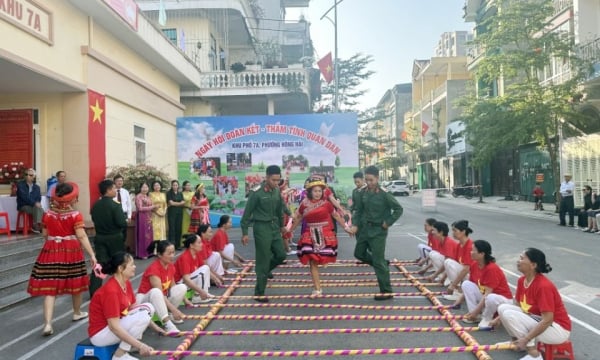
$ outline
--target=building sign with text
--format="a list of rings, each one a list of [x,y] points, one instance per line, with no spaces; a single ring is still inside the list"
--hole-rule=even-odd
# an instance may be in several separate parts
[[[0,17],[6,20],[14,25],[48,43],[53,44],[52,17],[51,12],[42,6],[31,0],[0,0]]]

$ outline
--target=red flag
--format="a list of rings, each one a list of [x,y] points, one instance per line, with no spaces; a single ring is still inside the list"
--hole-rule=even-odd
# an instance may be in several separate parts
[[[105,96],[88,89],[88,147],[89,169],[89,181],[90,205],[93,205],[97,199],[102,195],[99,193],[98,184],[105,179],[106,169],[105,131],[106,127],[106,117]]]
[[[424,122],[422,120],[422,132],[421,130],[422,136],[425,136],[428,130],[429,130],[429,126]]]
[[[400,135],[401,140],[406,141],[408,135],[406,131],[403,130]]]
[[[333,64],[332,56],[331,52],[330,52],[317,62],[319,68],[327,84],[332,83],[330,82],[334,79]]]

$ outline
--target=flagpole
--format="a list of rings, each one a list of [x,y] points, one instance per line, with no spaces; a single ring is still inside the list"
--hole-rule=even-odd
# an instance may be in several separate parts
[[[334,12],[334,20],[332,21],[328,18],[333,24],[334,28],[334,82],[334,111],[337,112],[339,108],[338,103],[339,84],[338,53],[338,42],[337,19],[337,5],[345,0],[334,0],[334,5],[330,8],[321,16],[320,20],[327,17],[327,15],[333,8]]]

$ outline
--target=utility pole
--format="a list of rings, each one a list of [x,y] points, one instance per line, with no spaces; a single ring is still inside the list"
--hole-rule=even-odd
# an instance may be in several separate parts
[[[334,111],[338,113],[339,105],[339,95],[339,78],[338,55],[338,35],[337,26],[338,22],[337,9],[337,5],[345,0],[334,0],[334,5],[330,8],[321,16],[320,20],[327,18],[333,24],[334,28],[334,83]],[[334,20],[332,20],[326,15],[332,10],[334,10]]]

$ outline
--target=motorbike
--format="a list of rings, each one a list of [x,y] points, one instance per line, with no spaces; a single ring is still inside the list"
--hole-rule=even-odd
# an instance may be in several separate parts
[[[474,194],[474,189],[471,183],[466,183],[461,186],[457,187],[454,187],[452,191],[452,196],[454,197],[463,196],[467,199],[469,199],[473,198]]]

